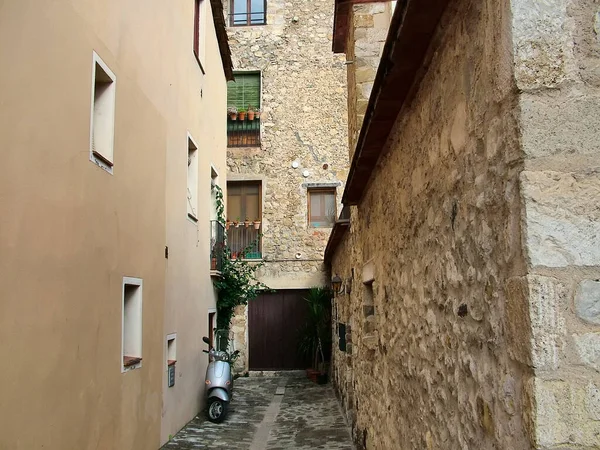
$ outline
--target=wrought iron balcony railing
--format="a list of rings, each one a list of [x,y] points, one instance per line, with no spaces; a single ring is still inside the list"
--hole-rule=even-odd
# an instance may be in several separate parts
[[[240,222],[236,227],[234,223],[230,223],[227,233],[227,241],[231,254],[232,259],[240,258],[243,259],[262,259],[261,241],[260,236],[262,227],[260,222],[251,222],[246,226],[244,222]]]
[[[253,120],[240,120],[239,117],[235,120],[231,120],[230,117],[227,121],[227,127],[228,147],[256,147],[260,146],[260,119],[256,118]]]
[[[213,220],[211,223],[210,261],[211,266],[210,267],[211,271],[221,271],[223,262],[223,256],[225,244],[225,228],[218,220]]]

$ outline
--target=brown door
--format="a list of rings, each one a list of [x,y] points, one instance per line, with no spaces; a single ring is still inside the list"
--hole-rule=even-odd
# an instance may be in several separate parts
[[[307,295],[307,290],[281,290],[274,293],[263,294],[249,302],[248,310],[249,344],[249,365],[251,370],[259,370],[306,369],[309,364],[306,357],[299,354],[298,347],[299,330],[306,318],[306,302],[303,298]]]

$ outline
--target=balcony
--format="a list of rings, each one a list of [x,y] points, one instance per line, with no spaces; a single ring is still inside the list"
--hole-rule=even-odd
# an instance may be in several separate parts
[[[227,231],[227,241],[231,254],[232,259],[238,258],[252,260],[262,259],[261,240],[260,238],[262,226],[261,222],[250,222],[247,226],[244,222],[240,222],[236,227],[235,222],[231,222]]]
[[[223,259],[223,252],[225,244],[225,227],[219,222],[215,220],[211,221],[210,262],[211,276],[219,275],[222,269]]]
[[[235,121],[228,117],[227,124],[228,147],[260,147],[260,118],[256,118],[253,120],[240,120],[238,115],[238,117]]]

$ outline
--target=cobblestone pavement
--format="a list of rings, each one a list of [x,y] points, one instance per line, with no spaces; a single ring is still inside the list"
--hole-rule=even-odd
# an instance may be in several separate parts
[[[204,411],[168,442],[162,450],[214,449],[251,450],[318,449],[353,450],[349,431],[330,385],[319,386],[304,377],[252,377],[236,379],[234,396],[228,416],[222,424],[213,424],[206,420]],[[276,395],[278,388],[285,386],[284,396]]]

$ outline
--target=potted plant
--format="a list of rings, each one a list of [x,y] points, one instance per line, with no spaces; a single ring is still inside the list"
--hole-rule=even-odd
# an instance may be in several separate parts
[[[260,228],[261,221],[258,218],[253,221],[254,228],[255,230],[259,230]]]
[[[299,351],[312,361],[312,366],[307,371],[307,376],[312,380],[316,382],[327,383],[327,367],[324,349],[328,348],[331,344],[331,331],[330,327],[331,319],[331,302],[332,294],[330,289],[326,288],[311,288],[305,300],[307,303],[307,319],[304,325],[299,329]]]
[[[230,119],[235,121],[237,118],[238,111],[236,107],[232,106],[231,106],[227,108],[227,112],[229,116]]]
[[[261,110],[258,108],[257,107],[254,111],[255,114],[254,115],[256,119],[259,119],[261,114]]]
[[[230,230],[229,229],[232,223],[231,221],[227,220],[226,223],[226,230]]]
[[[240,109],[237,112],[240,121],[244,121],[245,119],[246,113],[246,109],[242,109],[244,108]]]
[[[251,223],[252,223],[248,217],[246,217],[244,223],[245,227],[248,228]]]
[[[211,270],[217,270],[217,258],[213,256],[211,259]]]
[[[236,228],[238,228],[240,224],[240,221],[239,216],[233,223]]]
[[[255,117],[255,110],[253,106],[249,105],[247,111],[248,120],[251,121],[253,121]]]

